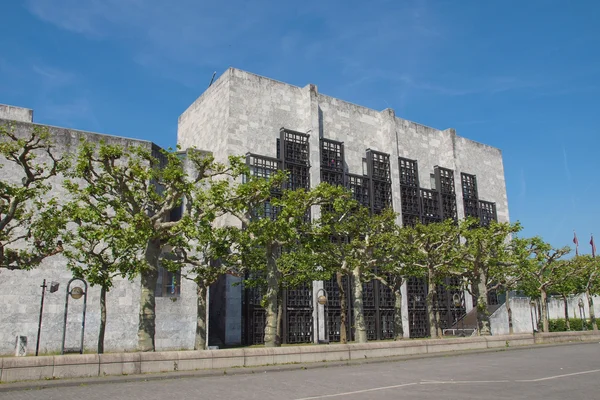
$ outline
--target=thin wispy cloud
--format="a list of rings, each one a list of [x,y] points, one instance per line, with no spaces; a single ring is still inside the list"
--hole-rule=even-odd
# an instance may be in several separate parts
[[[50,66],[44,65],[33,65],[32,69],[38,76],[41,80],[43,84],[46,88],[58,88],[75,84],[77,80],[76,76],[74,73]]]
[[[241,64],[261,58],[271,74],[308,63],[319,63],[337,67],[349,82],[367,75],[381,56],[389,53],[391,44],[403,50],[402,70],[411,72],[429,59],[431,44],[442,38],[441,23],[432,14],[426,1],[418,0],[403,2],[399,5],[392,2],[376,2],[368,7],[357,1],[307,2],[293,6],[266,1],[213,3],[182,0],[172,2],[132,0],[27,0],[27,7],[33,15],[60,28],[85,36],[92,40],[116,40],[130,51],[133,60],[146,68],[155,70],[183,81],[195,81],[198,67],[224,68],[235,63]],[[307,16],[320,21],[316,27],[303,26],[300,21]],[[387,57],[391,60],[389,67],[398,66],[393,57]],[[397,14],[407,16],[398,21]]]
[[[519,197],[522,202],[526,199],[527,191],[527,183],[525,175],[525,172],[522,168],[520,171],[520,190]]]
[[[28,0],[27,5],[30,12],[37,17],[62,29],[86,36],[92,40],[106,40],[115,41],[130,51],[132,59],[144,67],[153,68],[163,73],[174,77],[192,75],[191,70],[198,67],[209,66],[229,66],[231,47],[243,41],[244,47],[235,49],[243,54],[249,55],[261,45],[257,42],[252,44],[252,39],[268,31],[268,20],[276,16],[268,12],[267,2],[260,1],[231,4],[222,2],[212,3],[199,2],[192,0],[182,0],[173,2],[130,0],[93,0],[87,1],[65,0]]]

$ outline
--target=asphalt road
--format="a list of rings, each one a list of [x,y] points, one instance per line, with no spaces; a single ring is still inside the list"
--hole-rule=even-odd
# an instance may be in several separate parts
[[[464,399],[582,399],[591,400],[600,399],[600,343],[591,343],[509,350],[509,351],[443,356],[431,358],[296,370],[263,372],[258,369],[252,374],[208,376],[193,376],[184,378],[112,383],[24,390],[0,393],[0,400],[41,399],[46,400],[145,399],[175,399],[179,400],[198,399],[233,399],[237,400],[256,399],[264,400],[275,399],[303,400],[322,399],[378,400],[383,399]]]

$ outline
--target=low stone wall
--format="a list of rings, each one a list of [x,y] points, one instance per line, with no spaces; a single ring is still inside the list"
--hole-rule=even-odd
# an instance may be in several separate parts
[[[178,351],[164,352],[97,354],[0,358],[0,382],[12,382],[16,381],[140,374],[179,371],[205,370],[280,364],[359,360],[374,358],[442,353],[456,351],[489,349],[539,344],[591,341],[600,341],[600,333],[590,331],[576,332],[529,334],[521,334],[502,336],[412,340],[368,343],[364,344],[339,344],[315,346],[297,346],[274,348],[253,348],[193,351]]]

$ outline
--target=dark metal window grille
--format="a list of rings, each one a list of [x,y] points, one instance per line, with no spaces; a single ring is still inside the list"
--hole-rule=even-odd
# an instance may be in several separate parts
[[[251,315],[251,333],[250,344],[264,344],[264,332],[266,324],[266,311],[263,309],[253,309]]]
[[[387,181],[388,183],[390,180],[390,156],[387,154],[374,151],[368,149],[367,154],[370,162],[371,170],[371,178],[375,180]]]
[[[321,155],[321,182],[325,182],[334,185],[344,186],[344,160],[343,143],[327,139],[321,139],[320,141],[321,149],[320,147]]]
[[[411,277],[407,279],[407,295],[409,318],[409,330],[411,338],[420,338],[429,336],[429,328],[426,304],[427,286],[425,280],[426,279]]]
[[[375,180],[373,182],[373,211],[376,213],[380,212],[387,208],[391,207],[392,203],[392,199],[391,184],[388,182],[383,182]]]
[[[331,279],[324,281],[324,288],[327,292],[328,297],[327,308],[327,314],[329,341],[332,342],[340,342],[341,313],[340,292],[335,275]],[[350,320],[352,317],[352,307],[351,294],[349,284],[349,280],[347,276],[342,276],[342,284],[344,285],[347,298],[347,308],[347,339],[351,341]]]
[[[312,308],[312,284],[307,284],[300,287],[292,289],[287,289],[287,307],[296,308]]]
[[[493,221],[497,221],[496,207],[496,203],[480,200],[479,202],[480,220],[482,226],[487,226]]]
[[[454,194],[441,194],[442,206],[442,214],[443,220],[450,219],[457,221],[457,213],[456,198]]]
[[[464,207],[465,217],[472,217],[479,218],[478,211],[478,202],[480,202],[476,199],[466,199],[462,202],[464,203]]]
[[[378,213],[392,206],[390,159],[388,154],[375,151],[368,149],[367,152],[368,174],[371,180],[372,190],[372,213]]]
[[[341,312],[340,308],[327,307],[327,322],[328,340],[331,342],[340,342],[341,338],[340,339],[341,333]],[[347,338],[348,336],[348,329],[347,332]]]
[[[365,309],[364,312],[365,326],[366,324],[367,340],[377,340],[377,329],[376,316],[377,310],[373,309]]]
[[[419,190],[418,188],[412,187],[401,186],[401,194],[402,210],[402,214],[409,214],[414,215],[418,217],[420,213]]]
[[[462,187],[463,199],[478,199],[478,195],[477,184],[476,176],[471,174],[461,173],[461,181]]]
[[[387,286],[379,282],[379,308],[394,308],[395,302],[395,297],[393,291]],[[391,279],[388,275],[387,279]]]
[[[308,283],[297,287],[286,290],[285,299],[286,308],[285,313],[287,321],[286,343],[307,343],[312,342],[312,283]]]
[[[403,186],[409,186],[419,188],[418,169],[417,161],[403,158],[399,158],[400,174],[400,184]]]
[[[400,188],[401,204],[402,222],[403,226],[414,226],[421,221],[421,206],[418,173],[418,165],[417,161],[404,158],[399,158],[400,178]]]
[[[344,184],[344,177],[343,173],[336,172],[327,170],[321,169],[321,182],[325,182],[336,186],[343,186]]]
[[[340,308],[340,293],[335,276],[327,280],[323,281],[324,285],[324,288],[327,293],[327,308]]]
[[[436,188],[439,194],[440,199],[441,215],[442,220],[453,219],[451,220],[458,221],[456,202],[454,174],[454,171],[446,168],[435,166],[434,169],[436,180]]]
[[[282,129],[282,133],[284,145],[284,158],[286,163],[292,163],[307,166],[309,165],[309,135],[303,133]]]
[[[362,205],[367,207],[370,206],[369,185],[369,179],[358,175],[348,174],[348,189],[352,192],[354,199]]]
[[[278,138],[276,140],[276,157],[277,159],[281,159],[281,140],[282,139]]]
[[[310,179],[309,170],[307,167],[299,165],[286,163],[286,170],[289,172],[288,181],[286,188],[290,190],[303,189],[309,190],[310,186]]]
[[[479,218],[478,192],[477,187],[477,183],[476,176],[471,174],[461,173],[461,181],[463,197],[463,202],[465,217],[472,217]]]
[[[440,221],[440,217],[439,198],[437,192],[431,190],[425,189],[420,189],[420,196],[422,208],[421,210],[422,220],[423,224],[431,223]]]
[[[440,187],[439,188],[440,192],[444,194],[455,194],[454,179],[454,174],[452,170],[445,168],[439,167],[435,167],[439,174]]]
[[[375,284],[374,280],[369,282],[363,283],[363,306],[366,308],[375,308],[375,292],[374,288]]]
[[[312,310],[287,310],[287,316],[288,326],[287,343],[293,344],[294,343],[310,343],[313,341],[312,336],[312,328],[313,324],[312,315]]]
[[[245,289],[246,291],[246,300],[247,304],[255,306],[260,306],[264,293],[261,287],[251,287]]]
[[[247,164],[250,168],[250,172],[253,176],[267,179],[277,171],[278,171],[280,165],[280,161],[274,158],[252,154],[247,154],[246,156]]]
[[[440,315],[440,324],[442,329],[451,328],[466,312],[464,304],[464,293],[462,289],[462,283],[461,278],[457,277],[446,278],[443,284],[439,284],[435,298],[435,309]],[[454,294],[458,295],[461,300],[461,306],[455,308],[453,301]]]
[[[402,225],[405,226],[414,227],[419,223],[421,219],[419,215],[403,214],[402,215]]]
[[[380,310],[381,337],[383,339],[393,339],[395,331],[394,330],[394,310]]]
[[[326,139],[320,139],[321,149],[321,168],[324,169],[331,170],[343,173],[344,169],[344,160],[343,143]]]

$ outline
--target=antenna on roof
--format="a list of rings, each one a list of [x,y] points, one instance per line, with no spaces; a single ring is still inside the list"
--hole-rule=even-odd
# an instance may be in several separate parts
[[[212,84],[216,75],[216,71],[214,72],[213,73],[213,74],[209,84],[208,86],[209,88]]]

